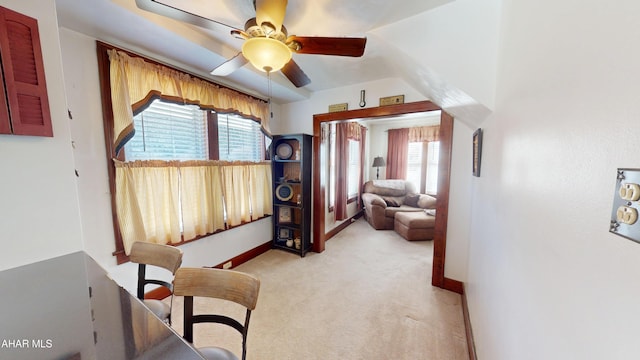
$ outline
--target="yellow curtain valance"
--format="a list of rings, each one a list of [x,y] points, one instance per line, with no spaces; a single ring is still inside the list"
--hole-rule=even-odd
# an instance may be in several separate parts
[[[132,57],[121,51],[110,49],[108,53],[110,61],[110,76],[114,123],[113,135],[116,154],[133,135],[133,113],[135,109],[145,103],[152,95],[158,95],[189,104],[195,104],[207,109],[236,112],[244,116],[258,120],[265,131],[269,134],[269,109],[267,103],[230,89],[221,87],[190,75],[161,65],[146,62],[143,58]]]
[[[439,141],[439,131],[440,125],[436,126],[431,126],[415,127],[409,128],[409,142],[424,142]]]

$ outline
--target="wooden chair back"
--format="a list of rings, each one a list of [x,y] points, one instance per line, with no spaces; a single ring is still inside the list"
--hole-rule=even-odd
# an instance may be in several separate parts
[[[246,341],[251,313],[256,307],[260,285],[260,280],[253,275],[237,271],[212,268],[181,268],[176,271],[174,282],[174,295],[179,296],[184,296],[184,337],[188,342],[193,342],[193,324],[207,322],[224,324],[233,327],[242,334],[242,359],[246,359]],[[246,308],[244,324],[225,315],[217,314],[209,314],[193,315],[193,297],[206,297],[220,299],[240,304]],[[199,349],[205,353],[206,349]]]
[[[183,252],[179,248],[172,246],[138,241],[133,244],[129,256],[131,262],[150,265],[161,267],[168,270],[173,274],[175,273],[182,263]]]

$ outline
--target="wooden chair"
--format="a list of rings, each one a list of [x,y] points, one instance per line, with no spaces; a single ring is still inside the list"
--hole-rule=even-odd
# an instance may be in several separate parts
[[[150,299],[144,300],[145,288],[146,284],[153,284],[162,286],[168,289],[173,294],[173,287],[171,283],[167,281],[156,279],[150,279],[146,277],[146,265],[150,265],[163,268],[175,274],[182,262],[183,252],[179,248],[167,245],[142,242],[135,242],[132,246],[129,257],[130,261],[139,264],[138,269],[137,297],[157,316],[161,319],[171,324],[171,304],[169,305],[159,300]]]
[[[242,360],[246,360],[246,343],[251,313],[256,306],[261,281],[253,275],[236,271],[211,268],[180,268],[176,273],[174,281],[174,292],[176,296],[184,296],[184,337],[188,342],[193,343],[193,323],[217,323],[231,326],[242,334]],[[247,308],[243,326],[238,320],[225,315],[217,314],[209,314],[193,315],[193,297],[206,297],[220,299],[237,303]],[[198,349],[206,359],[238,359],[234,354],[225,349],[217,347],[207,347]]]

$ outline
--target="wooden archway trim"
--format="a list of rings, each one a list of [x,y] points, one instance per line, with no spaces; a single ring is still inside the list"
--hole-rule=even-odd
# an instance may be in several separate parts
[[[420,101],[417,102],[379,107],[313,115],[313,150],[314,154],[313,165],[314,176],[313,191],[313,209],[314,213],[313,232],[313,251],[322,253],[325,249],[325,242],[330,237],[325,231],[325,202],[326,180],[320,170],[321,124],[325,122],[397,116],[416,113],[443,110],[431,101]],[[434,235],[434,247],[432,277],[432,285],[460,293],[462,292],[462,282],[445,278],[446,232],[448,220],[448,203],[450,187],[451,158],[453,134],[453,117],[444,111],[441,111],[440,136],[440,150],[438,188],[437,214]]]

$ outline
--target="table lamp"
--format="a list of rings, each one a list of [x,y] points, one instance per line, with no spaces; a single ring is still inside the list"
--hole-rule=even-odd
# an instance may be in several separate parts
[[[382,157],[379,156],[374,158],[373,164],[372,166],[377,168],[376,179],[379,179],[379,168],[385,166],[385,162],[383,157]]]

